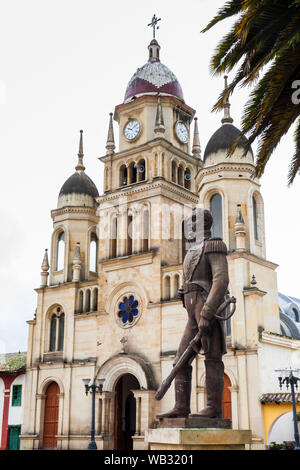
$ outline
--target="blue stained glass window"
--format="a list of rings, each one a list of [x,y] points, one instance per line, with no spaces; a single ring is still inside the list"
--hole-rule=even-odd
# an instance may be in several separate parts
[[[136,300],[135,299],[133,295],[128,296],[130,297],[123,297],[122,301],[119,304],[119,310],[118,315],[123,325],[129,324],[133,323],[134,320],[137,316],[139,312],[138,309],[138,301]]]

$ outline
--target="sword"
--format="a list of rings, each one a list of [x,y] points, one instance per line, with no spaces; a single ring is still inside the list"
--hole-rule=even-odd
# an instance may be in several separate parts
[[[171,385],[171,384],[178,372],[184,365],[189,364],[189,366],[200,351],[202,345],[202,351],[205,351],[200,354],[207,354],[209,347],[209,341],[207,335],[200,335],[199,331],[195,336],[190,342],[188,347],[184,351],[168,376],[162,383],[157,391],[155,395],[155,400],[161,400]],[[234,313],[236,308],[236,301],[235,297],[230,297],[223,302],[218,308],[214,318],[220,320],[225,321],[229,319]],[[233,307],[228,316],[223,317],[219,315],[227,308],[230,303],[232,303]]]

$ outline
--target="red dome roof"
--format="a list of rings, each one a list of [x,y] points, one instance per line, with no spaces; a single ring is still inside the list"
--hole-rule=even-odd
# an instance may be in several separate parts
[[[181,86],[173,72],[158,60],[149,60],[146,64],[137,70],[127,85],[124,102],[128,102],[132,97],[147,94],[153,94],[160,93],[172,95],[182,100],[184,100]]]

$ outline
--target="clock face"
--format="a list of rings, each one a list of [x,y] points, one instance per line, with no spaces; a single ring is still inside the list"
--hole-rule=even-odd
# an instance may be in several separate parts
[[[139,121],[135,119],[132,119],[126,124],[124,130],[124,134],[127,140],[131,141],[135,139],[138,135],[140,132],[141,127]]]
[[[187,127],[183,122],[179,121],[176,122],[175,128],[177,136],[180,141],[180,142],[185,143],[188,141],[189,135]]]

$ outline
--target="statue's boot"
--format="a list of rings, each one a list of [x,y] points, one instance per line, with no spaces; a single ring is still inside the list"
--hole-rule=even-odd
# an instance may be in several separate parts
[[[222,400],[224,384],[224,365],[222,361],[218,360],[205,360],[206,380],[207,406],[196,415],[201,416],[209,418],[222,418]]]
[[[175,405],[173,409],[168,412],[159,414],[157,416],[158,419],[167,418],[171,418],[186,417],[189,415],[190,411],[191,384],[192,366],[188,366],[184,371],[180,371],[175,378]]]

